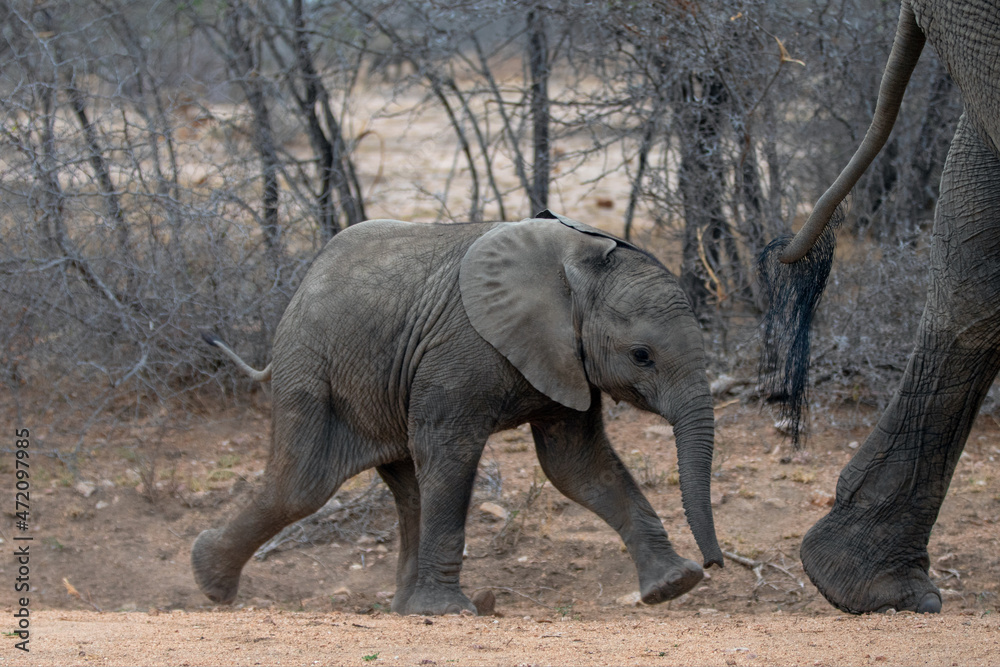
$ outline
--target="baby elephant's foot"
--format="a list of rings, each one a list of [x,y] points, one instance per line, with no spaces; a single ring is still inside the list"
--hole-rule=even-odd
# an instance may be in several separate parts
[[[671,563],[669,567],[658,576],[648,578],[640,577],[640,586],[641,600],[646,604],[655,604],[676,598],[690,590],[700,582],[704,576],[703,568],[695,562],[687,559],[679,559]]]
[[[219,553],[218,542],[219,530],[206,530],[199,535],[192,548],[191,558],[193,571],[195,580],[201,591],[212,601],[221,604],[231,604],[235,599],[238,591],[241,568],[227,567],[225,558]]]
[[[477,609],[470,599],[457,588],[431,587],[422,587],[418,586],[405,604],[405,614],[434,615],[459,614],[466,612],[477,615]]]

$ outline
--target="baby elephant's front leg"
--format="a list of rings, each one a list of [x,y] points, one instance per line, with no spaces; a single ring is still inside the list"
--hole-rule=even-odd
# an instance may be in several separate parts
[[[464,436],[457,438],[451,433],[436,433],[429,429],[419,429],[413,441],[420,499],[420,526],[416,578],[412,593],[401,611],[407,614],[437,615],[467,612],[477,613],[476,607],[459,587],[465,541],[465,523],[478,461],[486,440],[486,436],[471,438]]]
[[[700,564],[677,555],[670,543],[662,523],[626,468],[610,446],[600,422],[590,423],[583,418],[532,426],[538,457],[546,475],[560,492],[598,515],[619,533],[636,565],[642,601],[648,604],[663,602],[677,597],[690,590],[701,581],[704,575]]]

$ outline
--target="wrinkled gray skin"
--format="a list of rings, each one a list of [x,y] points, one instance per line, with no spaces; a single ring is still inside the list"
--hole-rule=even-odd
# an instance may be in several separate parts
[[[1000,2],[993,0],[958,2],[915,0],[903,4],[892,53],[886,68],[873,124],[853,160],[818,204],[813,215],[781,258],[785,263],[800,259],[818,238],[835,207],[844,198],[888,138],[909,77],[926,41],[934,47],[964,95],[965,110],[954,136],[942,177],[931,246],[929,291],[914,350],[899,388],[871,435],[842,472],[833,509],[808,532],[800,553],[807,573],[829,601],[842,610],[857,613],[890,609],[936,612],[941,610],[941,594],[928,578],[928,539],[976,414],[1000,367]]]
[[[489,434],[530,422],[540,464],[549,480],[568,497],[595,512],[619,533],[636,564],[643,601],[654,603],[680,596],[703,579],[702,566],[675,553],[657,516],[609,444],[602,423],[601,392],[658,414],[675,426],[683,505],[705,563],[722,565],[709,500],[714,421],[700,332],[690,309],[674,278],[651,256],[580,223],[561,218],[505,223],[435,225],[379,220],[359,224],[338,235],[317,258],[283,316],[275,336],[272,364],[256,376],[273,382],[273,445],[264,478],[251,503],[224,527],[203,532],[192,547],[192,564],[197,583],[210,599],[227,604],[235,599],[242,567],[259,546],[285,526],[319,509],[346,479],[374,466],[394,494],[399,519],[400,549],[392,610],[399,613],[442,614],[477,610],[459,587],[466,516],[478,463]]]

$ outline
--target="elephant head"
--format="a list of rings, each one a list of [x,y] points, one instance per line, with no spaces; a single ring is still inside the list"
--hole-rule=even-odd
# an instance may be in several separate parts
[[[683,505],[705,563],[722,565],[722,555],[716,541],[709,494],[714,432],[713,406],[705,371],[705,357],[700,330],[689,304],[674,277],[651,255],[593,228],[561,217],[555,220],[532,219],[516,223],[502,223],[478,239],[463,259],[459,281],[463,303],[474,330],[495,348],[540,392],[568,408],[584,412],[591,407],[593,385],[616,399],[662,416],[674,426]]]

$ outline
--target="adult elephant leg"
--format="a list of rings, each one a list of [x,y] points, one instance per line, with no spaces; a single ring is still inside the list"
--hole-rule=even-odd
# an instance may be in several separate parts
[[[931,532],[978,409],[1000,368],[1000,162],[963,115],[943,173],[931,254],[931,282],[917,342],[899,389],[869,438],[840,475],[834,507],[805,536],[801,549],[802,563],[817,588],[837,607],[852,614],[889,609],[937,612],[941,607],[941,594],[929,579],[927,546]]]
[[[420,494],[413,459],[407,459],[376,467],[377,471],[393,493],[398,516],[400,541],[396,575],[396,589],[392,604],[392,612],[405,613],[408,602],[416,586],[418,566],[418,553],[420,534]]]
[[[276,373],[272,448],[261,486],[256,489],[249,503],[224,527],[202,531],[192,547],[192,566],[196,582],[205,595],[215,602],[229,604],[236,598],[242,567],[260,546],[287,525],[318,510],[348,477],[358,471],[356,456],[351,469],[343,454],[358,448],[346,426],[340,424],[330,412],[328,385],[320,379],[307,386],[297,385],[297,391],[288,392],[281,390],[281,381]]]
[[[648,604],[659,603],[679,596],[694,587],[703,577],[703,569],[695,562],[681,557],[674,550],[659,518],[608,441],[601,418],[600,397],[595,397],[590,410],[584,414],[566,409],[564,419],[531,424],[539,462],[547,477],[562,494],[595,513],[619,533],[637,567],[642,601]]]

